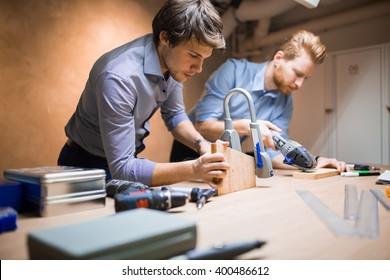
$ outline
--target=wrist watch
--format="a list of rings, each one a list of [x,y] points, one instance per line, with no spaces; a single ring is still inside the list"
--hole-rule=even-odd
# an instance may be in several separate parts
[[[198,138],[194,143],[195,150],[199,153],[200,153],[200,143],[204,141],[205,142],[209,142],[202,137],[200,138]]]

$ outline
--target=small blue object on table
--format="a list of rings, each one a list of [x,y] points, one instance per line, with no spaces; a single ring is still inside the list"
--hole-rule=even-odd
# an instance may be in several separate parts
[[[9,207],[10,207],[20,212],[24,208],[23,205],[23,187],[21,183],[17,181],[5,179],[0,179],[0,208]]]
[[[11,231],[15,230],[17,227],[16,221],[17,217],[17,211],[10,207],[6,207],[4,208],[0,208],[0,233]]]

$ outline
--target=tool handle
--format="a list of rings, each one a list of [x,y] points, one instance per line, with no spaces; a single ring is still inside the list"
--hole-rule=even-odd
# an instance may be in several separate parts
[[[255,240],[255,241],[227,244],[219,247],[215,247],[207,249],[201,250],[192,250],[186,253],[188,259],[193,260],[229,260],[233,259],[238,256],[254,249],[259,248],[266,244],[266,242],[262,241]]]
[[[238,93],[243,94],[246,98],[248,103],[251,120],[250,127],[251,134],[253,142],[253,146],[256,164],[256,173],[257,177],[262,178],[268,178],[273,176],[273,171],[272,164],[271,160],[269,156],[265,151],[263,143],[262,138],[260,127],[257,121],[256,113],[254,105],[253,100],[249,92],[244,89],[240,88],[234,88],[229,91],[224,100],[224,108],[225,126],[225,130],[221,137],[221,139],[229,142],[231,148],[233,148],[241,152],[241,145],[239,137],[237,132],[233,128],[232,122],[229,109],[229,103],[230,99],[234,94]]]
[[[212,143],[210,144],[211,148],[211,153],[213,154],[217,152],[217,144],[216,143]]]
[[[211,153],[213,154],[217,152],[217,145],[216,143],[212,143],[210,144],[211,148]],[[214,177],[213,179],[213,183],[217,184],[217,185],[221,183],[222,182],[221,178]],[[199,201],[199,198],[198,199]]]
[[[253,100],[249,92],[244,89],[240,88],[233,88],[233,89],[229,91],[224,100],[224,109],[225,119],[231,119],[229,107],[229,103],[230,99],[234,94],[239,93],[243,94],[246,98],[248,102],[250,112],[251,120],[253,123],[257,122],[256,113],[254,106]]]

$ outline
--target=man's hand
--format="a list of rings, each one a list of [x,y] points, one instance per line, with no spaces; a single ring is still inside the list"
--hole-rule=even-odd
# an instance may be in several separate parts
[[[276,150],[276,148],[274,144],[274,142],[271,135],[270,129],[279,132],[283,131],[278,127],[271,122],[269,121],[258,120],[259,125],[260,129],[263,139],[262,138],[265,147],[271,148],[275,150]]]
[[[320,168],[331,167],[336,169],[340,172],[350,171],[350,169],[349,169],[344,161],[338,161],[338,160],[334,158],[330,158],[320,157],[317,160],[317,164],[316,168]]]
[[[211,187],[216,188],[220,187],[223,179],[224,179],[230,166],[228,162],[226,162],[222,153],[217,153],[211,154],[209,151],[201,156],[197,159],[193,161],[193,166],[194,172],[197,178],[201,179],[209,184]]]
[[[202,155],[206,153],[211,153],[211,147],[210,142],[206,141],[202,141],[199,146],[200,147],[199,152],[200,155]],[[229,147],[229,142],[220,140],[217,140],[216,143],[224,146],[225,147]]]

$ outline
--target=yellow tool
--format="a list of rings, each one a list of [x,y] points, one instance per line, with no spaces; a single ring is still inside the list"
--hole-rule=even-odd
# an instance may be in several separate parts
[[[211,143],[211,153],[213,154],[217,152],[217,144],[215,143]],[[218,184],[220,184],[222,182],[222,178],[220,178],[214,177],[213,179],[213,183]]]

